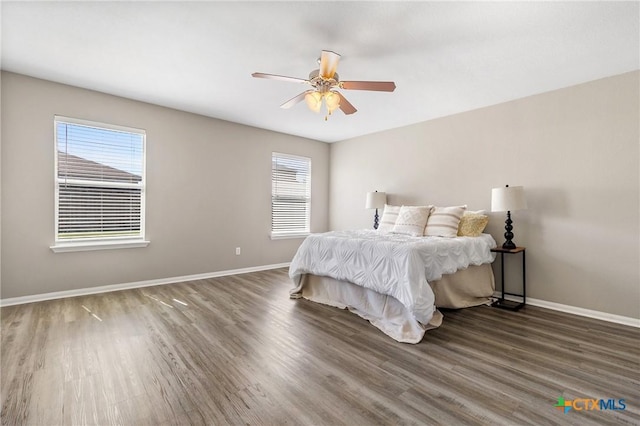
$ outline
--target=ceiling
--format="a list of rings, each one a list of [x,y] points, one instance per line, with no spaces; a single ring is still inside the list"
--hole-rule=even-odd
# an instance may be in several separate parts
[[[257,127],[327,142],[338,141],[466,111],[617,74],[640,69],[640,2],[211,2],[1,2],[2,37],[1,66],[6,70]],[[278,106],[307,88],[304,84],[251,78],[253,71],[305,78],[317,65],[317,59],[324,48],[343,55],[337,69],[342,80],[393,80],[397,86],[396,92],[341,91],[359,111],[347,117],[338,110],[325,122],[323,114],[310,112],[303,102],[286,111]]]

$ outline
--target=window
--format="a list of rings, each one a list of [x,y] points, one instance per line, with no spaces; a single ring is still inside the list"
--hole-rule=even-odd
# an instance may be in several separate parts
[[[273,152],[272,158],[272,238],[300,237],[309,234],[310,230],[311,184],[311,159],[308,158]]]
[[[56,186],[55,195],[55,245],[51,248],[55,251],[63,251],[140,246],[145,246],[149,243],[144,240],[145,169],[145,132],[141,130],[56,116],[54,121],[56,154],[55,159]]]

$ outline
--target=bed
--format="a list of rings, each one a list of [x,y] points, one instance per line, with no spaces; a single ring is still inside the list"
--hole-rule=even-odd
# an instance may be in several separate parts
[[[421,341],[426,331],[441,324],[443,317],[438,308],[462,308],[488,303],[495,288],[491,265],[496,255],[489,250],[497,245],[492,236],[488,234],[471,237],[444,238],[432,236],[416,236],[370,230],[348,230],[309,235],[302,243],[290,265],[289,274],[295,286],[290,292],[291,298],[302,298],[340,308],[346,308],[369,321],[387,335],[400,342],[417,343]]]

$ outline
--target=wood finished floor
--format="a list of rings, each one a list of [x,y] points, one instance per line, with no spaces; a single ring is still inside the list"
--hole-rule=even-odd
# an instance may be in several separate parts
[[[514,313],[485,306],[446,312],[442,327],[428,332],[419,345],[397,343],[350,312],[302,300],[289,300],[287,291],[292,286],[285,269],[1,308],[1,389],[3,425],[160,425],[289,424],[293,425],[456,424],[573,424],[577,425],[640,424],[640,330],[632,328],[532,307]],[[571,411],[565,414],[553,407],[561,394],[566,399],[584,398],[625,399],[625,411]]]

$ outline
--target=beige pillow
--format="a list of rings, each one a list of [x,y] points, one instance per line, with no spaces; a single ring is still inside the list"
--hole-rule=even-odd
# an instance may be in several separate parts
[[[455,206],[451,207],[435,207],[428,219],[424,235],[429,236],[452,237],[456,237],[460,221],[466,209],[466,206]]]
[[[378,229],[378,231],[385,232],[392,232],[398,216],[401,206],[397,206],[389,205],[385,204],[383,212]]]
[[[465,212],[460,221],[458,228],[457,235],[460,236],[476,237],[481,235],[488,223],[489,219],[488,215],[480,214],[470,214],[467,212]]]
[[[392,232],[402,234],[406,234],[414,236],[422,236],[433,206],[401,206],[398,216]]]

